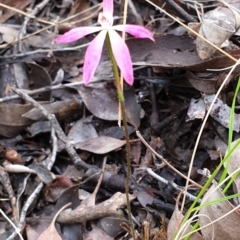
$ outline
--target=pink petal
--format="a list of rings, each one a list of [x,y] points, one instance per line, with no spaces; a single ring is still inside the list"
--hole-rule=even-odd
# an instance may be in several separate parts
[[[128,25],[119,25],[113,26],[113,29],[120,31],[124,31],[136,37],[137,38],[148,38],[155,42],[154,38],[153,38],[152,34],[149,30],[144,27],[137,25],[132,25],[126,24]]]
[[[66,43],[75,41],[81,38],[82,38],[87,35],[101,30],[103,28],[99,27],[77,27],[79,28],[74,28],[67,32],[61,36],[55,39],[54,41],[60,43]]]
[[[113,53],[118,66],[126,82],[130,85],[132,85],[134,80],[133,73],[132,61],[130,55],[129,50],[127,46],[123,40],[115,30],[110,30],[108,31],[112,48]]]
[[[106,30],[102,30],[92,41],[89,45],[86,51],[85,56],[84,64],[83,69],[83,81],[86,86],[90,81],[94,75],[95,72],[100,60],[103,46],[107,31]]]
[[[107,12],[111,13],[112,16],[113,14],[113,0],[103,0],[103,12]]]

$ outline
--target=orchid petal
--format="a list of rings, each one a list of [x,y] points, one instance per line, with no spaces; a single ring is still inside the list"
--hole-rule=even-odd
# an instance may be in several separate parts
[[[133,83],[134,78],[133,77],[133,72],[132,61],[130,55],[129,50],[127,46],[123,40],[115,30],[108,30],[110,40],[114,57],[121,72],[126,82],[130,85],[134,84]]]
[[[128,33],[136,37],[137,38],[148,38],[152,40],[153,41],[155,41],[153,37],[151,32],[147,29],[144,27],[136,25],[132,25],[126,24],[128,25],[119,25],[113,26],[113,30],[114,29],[118,31],[123,31]]]
[[[97,67],[100,61],[103,46],[104,42],[107,32],[107,30],[102,30],[92,41],[89,45],[86,51],[85,56],[83,68],[83,81],[85,85],[87,85],[93,77]]]
[[[113,14],[113,0],[103,0],[103,12],[107,12],[111,13],[112,16]]]
[[[85,36],[92,33],[102,30],[102,28],[100,27],[80,27],[72,29],[61,36],[55,39],[54,41],[60,43],[65,43],[72,42],[84,37]]]

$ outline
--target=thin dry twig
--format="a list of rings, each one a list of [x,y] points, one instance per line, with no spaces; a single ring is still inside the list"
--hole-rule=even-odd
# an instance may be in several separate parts
[[[192,183],[195,186],[201,189],[203,187],[194,181],[189,178],[191,177],[187,177],[175,168],[165,159],[152,148],[144,139],[139,131],[137,129],[136,134],[145,146],[151,150],[155,156],[156,156],[161,160],[170,168],[175,172],[185,179]]]
[[[18,235],[21,240],[24,240],[20,232],[15,225],[8,217],[2,210],[1,208],[0,211],[0,212],[3,216],[12,226],[15,230],[16,231],[16,235]]]
[[[44,186],[43,182],[40,182],[32,193],[27,200],[22,209],[17,227],[16,226],[16,231],[11,234],[8,238],[7,240],[11,240],[14,239],[17,234],[17,233],[21,231],[25,223],[26,219],[26,215],[29,208],[38,196]],[[56,137],[54,128],[52,128],[51,135],[53,144],[52,149],[52,153],[45,161],[48,171],[49,170],[51,169],[55,161],[57,152],[57,139]]]
[[[8,173],[0,166],[0,181],[2,184],[4,188],[7,192],[11,203],[13,213],[13,217],[16,224],[18,221],[18,214],[16,202],[16,198],[10,181]]]
[[[25,37],[27,25],[30,19],[32,18],[48,4],[50,0],[43,0],[43,1],[39,3],[39,4],[35,6],[34,10],[28,15],[30,16],[25,16],[24,23],[23,21],[22,27],[19,34],[18,39],[19,40],[21,40],[23,37],[24,35]],[[22,42],[20,41],[18,43],[18,51],[21,52],[22,52]]]
[[[84,169],[88,169],[92,166],[87,164],[83,161],[81,159],[72,145],[63,131],[56,118],[54,114],[50,114],[47,110],[32,98],[22,91],[18,89],[14,88],[13,90],[22,98],[33,105],[35,107],[48,119],[52,126],[54,128],[59,139],[65,143],[65,148],[73,162]]]
[[[185,20],[189,22],[196,22],[196,19],[190,15],[182,8],[176,3],[172,0],[165,0],[166,3],[177,11],[183,18]]]
[[[148,174],[160,181],[166,185],[170,185],[178,191],[182,191],[183,189],[183,188],[179,186],[175,183],[171,181],[169,181],[156,174],[151,168],[142,168],[148,172]],[[197,198],[195,196],[187,192],[185,192],[185,193],[189,200],[193,201]],[[201,203],[201,200],[197,201],[200,203]]]
[[[15,42],[8,44],[2,44],[0,47],[0,49],[4,49],[17,43],[20,41],[22,41],[32,36],[37,35],[37,34],[49,29],[55,26],[66,22],[72,19],[73,19],[78,16],[92,10],[96,8],[98,8],[97,11],[99,11],[102,7],[100,3],[89,8],[88,9],[76,14],[71,16],[56,23],[51,22],[49,26],[44,27],[36,31],[31,34],[29,34],[21,39],[16,40]],[[19,10],[15,8],[12,7],[11,10],[16,11],[14,12],[19,12]],[[8,6],[6,5],[2,6],[4,5],[0,3],[0,7],[1,6],[8,8]],[[22,15],[27,15],[25,14],[24,14]],[[39,20],[38,18],[37,20]]]

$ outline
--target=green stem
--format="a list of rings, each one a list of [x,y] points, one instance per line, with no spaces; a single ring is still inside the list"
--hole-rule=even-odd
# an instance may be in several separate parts
[[[112,63],[112,66],[115,80],[118,97],[120,103],[122,119],[123,121],[124,130],[126,143],[126,154],[127,170],[125,186],[127,204],[127,208],[128,216],[129,221],[133,239],[135,240],[134,227],[131,212],[131,208],[129,196],[129,186],[131,174],[130,153],[130,142],[129,137],[127,124],[127,120],[125,108],[125,102],[122,88],[121,86],[119,74],[117,64],[114,56],[112,50],[109,34],[108,35],[107,33],[106,38],[107,47],[110,59]]]

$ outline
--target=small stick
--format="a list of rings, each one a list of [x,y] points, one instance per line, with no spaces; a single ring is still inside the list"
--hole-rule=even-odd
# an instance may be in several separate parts
[[[187,180],[188,179],[187,177],[175,168],[165,159],[152,148],[144,139],[139,131],[137,129],[136,134],[140,139],[145,146],[151,150],[154,154],[156,156],[161,160],[170,168],[175,172],[185,179]],[[197,183],[189,178],[188,182],[189,181],[190,182],[197,187],[201,189],[203,187]]]
[[[76,164],[80,166],[84,169],[88,169],[93,166],[87,164],[83,161],[81,159],[63,131],[56,118],[54,114],[50,114],[47,110],[32,98],[22,91],[18,89],[14,88],[13,87],[13,91],[14,91],[22,98],[33,105],[35,107],[48,119],[52,126],[54,128],[59,139],[65,143],[65,148],[73,162]]]
[[[183,189],[183,188],[179,186],[175,183],[171,181],[169,181],[156,174],[151,168],[142,168],[148,172],[148,174],[160,181],[166,185],[170,185],[175,189],[178,191],[182,191]],[[190,199],[189,200],[193,201],[197,198],[195,196],[187,192],[185,192],[186,196]],[[201,203],[201,200],[198,200],[199,204]]]
[[[188,22],[196,22],[196,19],[190,15],[182,8],[176,3],[172,0],[165,0],[165,2],[180,14],[183,18],[185,20]]]

